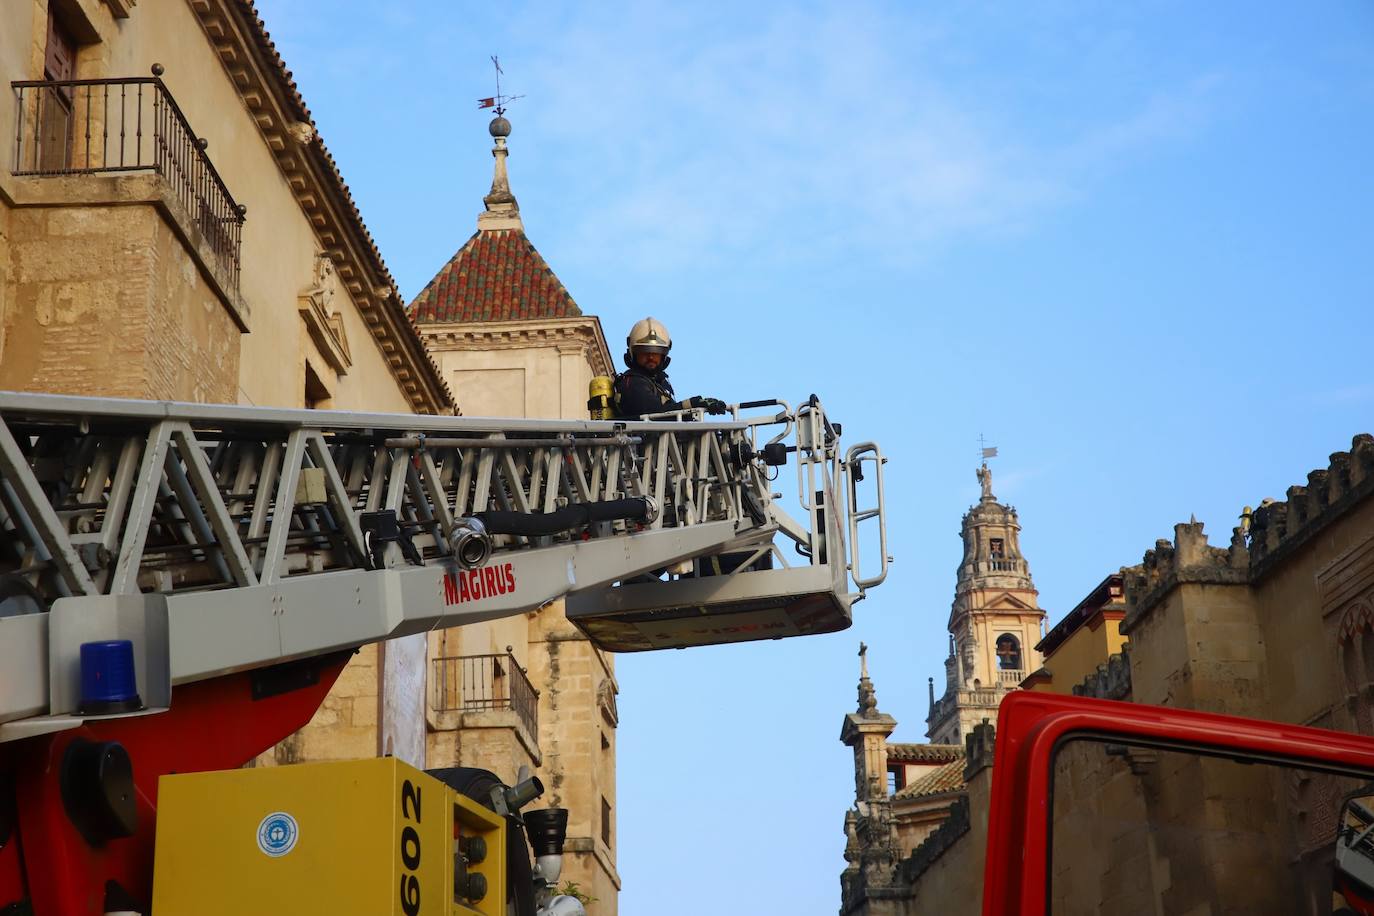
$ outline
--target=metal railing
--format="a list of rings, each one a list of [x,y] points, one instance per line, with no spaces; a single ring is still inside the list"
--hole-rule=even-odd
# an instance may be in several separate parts
[[[13,154],[13,174],[43,176],[151,171],[163,177],[208,243],[236,289],[239,283],[241,235],[246,209],[236,203],[206,153],[207,141],[197,137],[160,77],[163,68],[154,65],[152,77],[53,81],[13,81],[17,104]]]
[[[432,706],[437,711],[481,711],[510,709],[515,711],[531,736],[537,740],[537,715],[538,693],[529,682],[525,670],[518,665],[510,651],[505,654],[496,654],[438,657],[433,659]]]

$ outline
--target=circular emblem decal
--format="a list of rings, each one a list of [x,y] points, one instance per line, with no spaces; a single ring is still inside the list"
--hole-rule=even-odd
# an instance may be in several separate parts
[[[262,852],[271,857],[279,857],[287,854],[293,849],[297,841],[299,833],[297,821],[291,815],[284,812],[273,812],[264,817],[257,829],[257,844]]]

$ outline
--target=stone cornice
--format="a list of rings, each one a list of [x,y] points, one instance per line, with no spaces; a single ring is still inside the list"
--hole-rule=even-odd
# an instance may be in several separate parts
[[[366,228],[335,163],[315,129],[310,114],[249,0],[187,0],[251,116],[327,255],[333,260],[343,284],[415,412],[443,413],[455,402],[439,371],[426,352],[415,327],[406,314],[397,288]]]
[[[418,326],[418,331],[429,351],[523,349],[538,346],[557,346],[561,348],[571,344],[580,347],[595,375],[615,375],[599,320],[592,315],[566,318],[464,323],[426,323]]]
[[[845,718],[842,727],[840,738],[841,742],[851,747],[861,740],[863,735],[872,734],[890,735],[895,729],[897,724],[896,719],[886,714],[878,713],[867,716],[850,712]]]

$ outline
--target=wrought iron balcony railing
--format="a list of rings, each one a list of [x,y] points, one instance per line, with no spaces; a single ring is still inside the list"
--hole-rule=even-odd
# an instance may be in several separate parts
[[[440,657],[433,659],[433,675],[431,684],[432,706],[437,711],[478,711],[511,709],[516,712],[531,738],[538,740],[537,717],[538,695],[511,653],[501,654]]]
[[[13,174],[44,176],[104,173],[154,172],[166,180],[173,193],[203,235],[236,290],[239,283],[241,232],[246,210],[234,200],[206,153],[207,142],[196,135],[160,77],[163,68],[155,66],[151,77],[55,81],[13,81],[17,104],[13,154]]]

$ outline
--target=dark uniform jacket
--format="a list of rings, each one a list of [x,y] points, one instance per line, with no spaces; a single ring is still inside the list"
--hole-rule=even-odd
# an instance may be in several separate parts
[[[648,371],[637,365],[619,374],[613,382],[614,408],[618,419],[635,419],[643,415],[680,409],[673,388],[665,372],[661,370]]]

